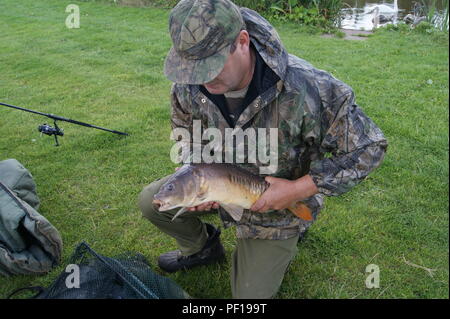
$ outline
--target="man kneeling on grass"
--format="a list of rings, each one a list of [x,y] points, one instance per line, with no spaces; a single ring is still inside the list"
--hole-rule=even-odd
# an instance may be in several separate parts
[[[139,203],[142,214],[162,231],[176,239],[179,249],[160,255],[158,262],[161,269],[171,272],[224,260],[224,249],[220,242],[220,231],[211,225],[202,222],[198,217],[200,213],[218,209],[225,228],[235,224],[237,231],[237,243],[232,262],[231,283],[233,298],[271,298],[277,293],[289,264],[296,254],[298,240],[311,224],[286,210],[293,202],[300,200],[307,204],[315,220],[323,205],[323,196],[337,196],[349,190],[361,181],[382,162],[388,144],[379,128],[362,111],[356,104],[352,89],[326,72],[314,68],[311,64],[286,52],[275,29],[256,12],[246,8],[239,8],[229,0],[181,0],[171,13],[169,23],[173,45],[165,61],[165,75],[174,82],[171,94],[172,128],[184,128],[192,132],[193,120],[200,120],[204,128],[213,127],[223,132],[228,128],[278,128],[278,168],[265,179],[271,185],[238,222],[231,220],[217,203],[210,202],[194,207],[173,222],[172,218],[178,209],[161,212],[152,203],[154,196],[169,176],[151,183],[140,194]],[[261,163],[247,163],[240,165],[257,173]]]

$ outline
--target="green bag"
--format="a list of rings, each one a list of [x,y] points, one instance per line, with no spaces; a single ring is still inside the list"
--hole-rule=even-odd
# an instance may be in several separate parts
[[[9,159],[0,162],[0,275],[8,276],[19,274],[44,274],[60,262],[62,250],[62,240],[58,231],[48,220],[38,213],[39,199],[36,193],[36,185],[30,172],[14,159]]]

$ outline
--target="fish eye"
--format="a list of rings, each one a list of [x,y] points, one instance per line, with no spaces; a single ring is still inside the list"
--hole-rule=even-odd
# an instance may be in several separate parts
[[[174,189],[174,185],[173,184],[169,184],[167,187],[168,192],[169,191],[172,191]]]

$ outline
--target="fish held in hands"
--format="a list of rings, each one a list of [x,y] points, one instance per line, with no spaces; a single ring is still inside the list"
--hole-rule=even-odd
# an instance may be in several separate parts
[[[270,185],[263,177],[253,174],[238,166],[230,164],[222,164],[216,163],[206,164],[203,163],[199,164],[186,164],[176,171],[161,187],[158,193],[154,195],[153,203],[159,205],[159,211],[165,211],[180,207],[182,208],[174,215],[173,220],[186,211],[190,207],[197,206],[206,202],[217,202],[227,211],[234,220],[238,221],[241,219],[244,209],[249,209],[267,189]],[[303,202],[297,202],[287,208],[298,217],[309,222],[313,219],[310,209]]]

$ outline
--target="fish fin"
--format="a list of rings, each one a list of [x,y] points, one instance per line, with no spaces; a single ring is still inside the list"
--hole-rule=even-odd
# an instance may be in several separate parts
[[[298,217],[306,221],[312,221],[313,219],[312,214],[310,210],[304,203],[300,202],[298,202],[287,208]]]
[[[187,210],[187,207],[182,207],[174,216],[171,221],[172,221],[183,213]]]
[[[231,204],[224,204],[220,203],[220,207],[221,205],[230,215],[235,221],[239,221],[242,217],[244,208],[240,206]]]

